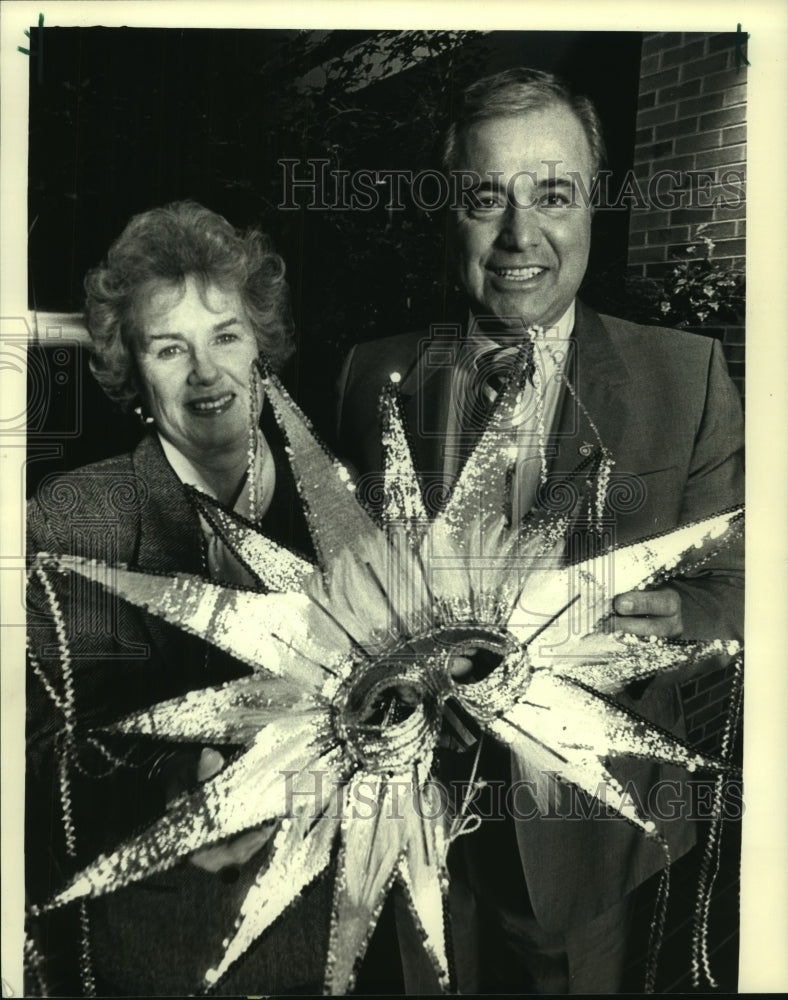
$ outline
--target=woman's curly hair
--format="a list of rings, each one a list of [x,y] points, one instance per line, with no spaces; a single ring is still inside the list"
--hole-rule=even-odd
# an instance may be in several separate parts
[[[141,293],[157,283],[182,286],[188,276],[195,276],[204,288],[211,282],[224,289],[238,289],[260,349],[274,369],[279,369],[294,351],[294,333],[284,261],[272,248],[268,237],[258,230],[238,231],[225,218],[194,202],[181,200],[134,216],[110,249],[105,263],[89,271],[85,279],[85,322],[92,341],[91,370],[109,397],[127,410],[140,400],[140,386],[133,348],[141,333],[138,320]]]

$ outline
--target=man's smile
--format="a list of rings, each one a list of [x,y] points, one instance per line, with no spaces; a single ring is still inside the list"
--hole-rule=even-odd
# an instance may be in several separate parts
[[[486,269],[497,278],[507,281],[518,282],[523,282],[530,281],[545,273],[547,269],[538,265],[522,267],[499,267],[487,265]]]

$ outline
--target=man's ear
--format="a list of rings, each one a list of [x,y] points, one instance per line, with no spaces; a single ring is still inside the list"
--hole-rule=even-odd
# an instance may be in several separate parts
[[[590,196],[590,202],[589,209],[592,220],[596,213],[596,200],[592,193]],[[599,178],[599,172],[592,175],[589,190],[589,192],[593,192],[596,184]]]

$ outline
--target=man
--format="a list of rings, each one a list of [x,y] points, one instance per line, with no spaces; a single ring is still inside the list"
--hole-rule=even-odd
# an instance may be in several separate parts
[[[601,451],[615,460],[605,512],[610,539],[618,545],[674,528],[743,502],[741,407],[716,341],[675,331],[642,327],[593,312],[576,299],[588,262],[593,211],[587,197],[604,155],[600,126],[593,106],[549,74],[519,68],[481,80],[467,90],[445,144],[445,168],[455,176],[459,201],[451,210],[449,253],[469,310],[458,327],[393,337],[353,349],[340,379],[339,434],[347,456],[363,474],[378,472],[382,460],[374,413],[380,388],[396,371],[426,502],[435,512],[456,478],[483,425],[484,400],[499,391],[498,358],[511,366],[512,346],[527,338],[533,342],[533,388],[524,395],[510,502],[513,520],[548,502],[552,486],[584,482],[591,457]],[[453,922],[460,991],[611,993],[620,990],[632,889],[665,865],[664,851],[622,820],[604,821],[571,817],[560,821],[541,817],[487,824],[453,848],[463,902],[454,906]],[[617,629],[639,635],[689,638],[742,637],[742,553],[735,547],[716,556],[696,573],[647,590],[619,594],[614,603]],[[672,682],[639,683],[621,695],[620,702],[676,734],[685,732],[678,693]],[[682,773],[646,762],[617,762],[615,775],[646,793],[658,779]],[[695,843],[691,822],[675,820],[658,824],[674,861]],[[481,778],[516,780],[505,758],[488,746],[480,760]],[[591,518],[567,543],[568,559],[603,545]],[[405,963],[407,989],[428,989]],[[480,926],[480,960],[473,958]]]

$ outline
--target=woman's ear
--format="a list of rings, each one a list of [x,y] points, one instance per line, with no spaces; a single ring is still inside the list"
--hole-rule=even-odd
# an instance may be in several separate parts
[[[144,383],[140,377],[135,358],[133,352],[130,352],[130,359],[127,380],[127,384],[129,391],[129,395],[128,410],[137,413],[146,410],[147,406],[146,394],[144,390]]]

